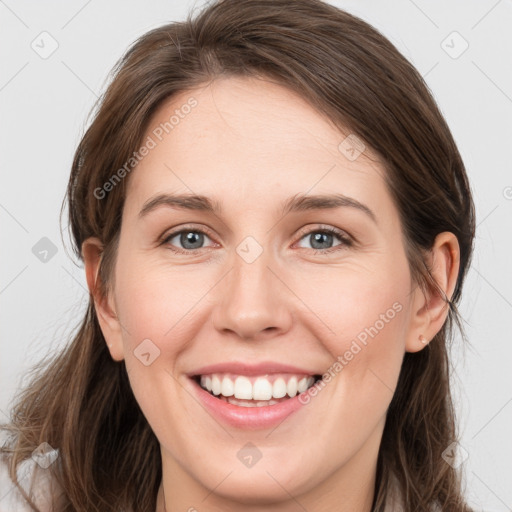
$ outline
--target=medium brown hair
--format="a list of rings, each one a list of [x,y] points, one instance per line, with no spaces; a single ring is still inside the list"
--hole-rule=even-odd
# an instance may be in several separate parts
[[[206,84],[220,76],[259,76],[295,91],[342,131],[353,133],[378,154],[385,167],[385,179],[400,214],[403,237],[414,282],[425,291],[439,290],[424,259],[439,232],[455,233],[460,247],[460,271],[450,304],[447,322],[426,348],[416,353],[406,353],[395,393],[390,405],[380,448],[373,510],[383,511],[392,479],[399,483],[407,511],[429,510],[434,504],[452,512],[466,511],[458,473],[442,459],[442,452],[456,437],[454,414],[450,391],[448,350],[454,322],[463,330],[456,307],[471,257],[475,227],[474,206],[465,168],[451,134],[422,77],[386,38],[365,22],[319,0],[226,0],[211,3],[184,22],[167,24],[142,36],[115,66],[113,79],[98,105],[94,119],[77,148],[70,176],[67,198],[74,251],[81,260],[81,245],[89,237],[98,237],[105,247],[100,268],[100,281],[110,287],[120,229],[121,217],[129,175],[100,200],[92,191],[103,187],[116,171],[123,167],[140,145],[150,120],[163,101],[178,93]],[[124,362],[112,361],[99,326],[91,295],[88,310],[71,344],[40,371],[18,399],[8,428],[18,439],[12,449],[11,471],[43,441],[60,450],[59,464],[51,466],[64,491],[68,505],[64,510],[115,511],[125,508],[136,511],[154,510],[162,474],[159,443],[136,402],[129,383]]]

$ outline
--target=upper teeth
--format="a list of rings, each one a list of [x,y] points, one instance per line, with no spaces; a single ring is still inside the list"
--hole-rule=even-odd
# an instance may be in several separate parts
[[[220,374],[213,374],[211,375],[202,375],[200,380],[201,386],[216,395],[222,395],[226,397],[233,396],[238,399],[257,400],[268,400],[282,398],[286,396],[293,397],[298,393],[306,391],[314,382],[314,377],[310,376],[305,376],[285,375],[272,378],[271,379],[267,376],[260,376],[251,378],[244,376],[231,376]]]

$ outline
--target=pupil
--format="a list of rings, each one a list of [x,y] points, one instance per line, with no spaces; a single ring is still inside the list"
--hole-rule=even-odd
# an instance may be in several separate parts
[[[202,244],[204,235],[202,233],[192,232],[182,233],[180,238],[180,242],[184,248],[189,249],[193,249],[200,248]]]
[[[314,249],[322,249],[329,248],[329,246],[332,241],[332,237],[334,236],[328,233],[317,233],[313,235],[312,236],[312,240],[311,244]],[[326,243],[329,245],[326,247],[321,245]]]

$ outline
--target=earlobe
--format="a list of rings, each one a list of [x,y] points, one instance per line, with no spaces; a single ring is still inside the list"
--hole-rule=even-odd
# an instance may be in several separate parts
[[[104,292],[105,288],[101,282],[99,274],[103,253],[103,246],[101,242],[98,238],[92,237],[83,242],[81,251],[85,267],[86,277],[88,287],[91,299],[94,303],[96,315],[113,360],[120,361],[124,358],[120,323],[118,319],[110,292]]]
[[[414,292],[413,307],[414,318],[412,320],[409,338],[406,342],[406,352],[417,352],[425,348],[441,329],[447,319],[449,311],[449,303],[456,286],[460,263],[460,249],[456,236],[450,232],[444,232],[437,235],[430,253],[429,267],[437,288],[431,285],[425,294],[418,286]]]
[[[409,352],[418,352],[424,348],[429,344],[431,340],[426,338],[423,334],[421,334],[416,338],[418,339],[414,339],[408,340],[408,341],[406,345],[406,351]]]

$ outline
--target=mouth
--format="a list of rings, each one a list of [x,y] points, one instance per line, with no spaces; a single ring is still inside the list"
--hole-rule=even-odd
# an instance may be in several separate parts
[[[245,375],[230,373],[216,372],[212,373],[193,375],[192,379],[205,391],[218,400],[237,407],[265,407],[278,405],[289,400],[306,391],[322,378],[320,374],[278,373],[255,375]]]
[[[222,363],[212,364],[198,368],[187,374],[193,391],[204,411],[219,422],[243,430],[255,430],[275,428],[292,415],[300,421],[302,415],[299,411],[304,410],[304,403],[310,403],[302,400],[306,393],[322,376],[305,368],[271,361],[252,362],[228,361]],[[307,410],[310,411],[314,405],[310,405]]]

